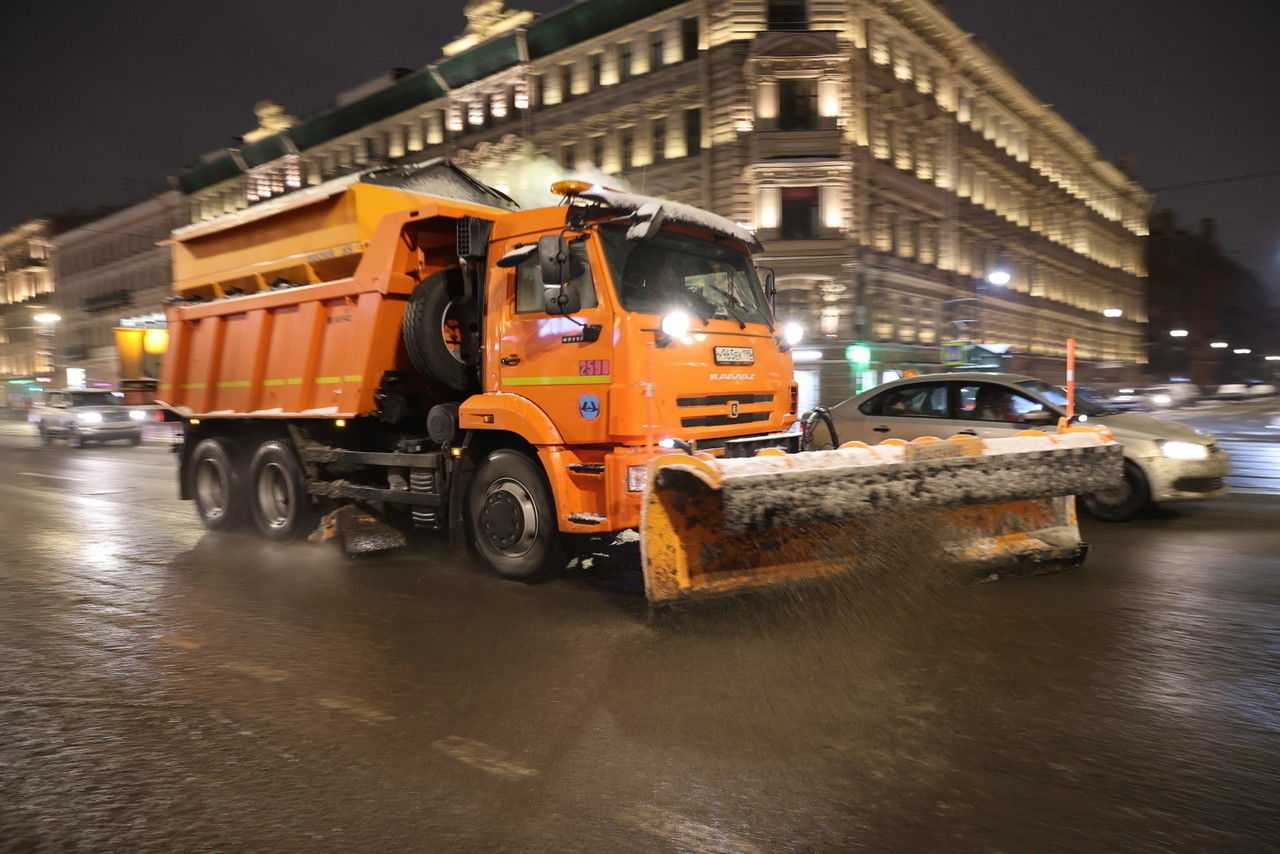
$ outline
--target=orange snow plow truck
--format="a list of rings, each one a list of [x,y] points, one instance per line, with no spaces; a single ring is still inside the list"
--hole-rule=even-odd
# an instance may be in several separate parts
[[[582,538],[639,528],[647,596],[655,604],[857,568],[860,538],[885,519],[908,513],[939,521],[945,549],[985,570],[1013,564],[1072,564],[1084,557],[1071,496],[1100,490],[1120,479],[1120,447],[1092,430],[969,443],[962,440],[804,451],[789,349],[797,337],[773,320],[771,276],[760,281],[750,255],[760,247],[752,233],[720,217],[683,205],[567,180],[552,187],[564,204],[527,210],[444,160],[354,173],[174,232],[174,291],[167,314],[170,340],[156,397],[183,425],[179,489],[211,531],[247,526],[276,541],[301,538],[355,506],[383,521],[462,534],[485,564],[505,577],[530,580],[561,568]]]

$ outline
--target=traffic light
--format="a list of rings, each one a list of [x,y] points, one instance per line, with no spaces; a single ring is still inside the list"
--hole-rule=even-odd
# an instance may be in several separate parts
[[[856,369],[861,370],[865,369],[871,364],[871,348],[865,344],[859,343],[849,345],[845,351],[845,357]]]

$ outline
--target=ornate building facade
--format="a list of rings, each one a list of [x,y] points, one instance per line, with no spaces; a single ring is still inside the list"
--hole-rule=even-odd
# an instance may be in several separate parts
[[[215,154],[179,179],[197,222],[383,159],[449,157],[507,191],[563,173],[605,174],[619,186],[708,208],[756,229],[767,250],[758,263],[775,271],[781,315],[805,322],[810,334],[797,355],[807,400],[830,402],[910,368],[938,369],[943,341],[984,343],[1010,369],[1057,375],[1068,336],[1077,338],[1085,376],[1143,364],[1143,247],[1149,201],[1146,193],[1066,122],[1024,88],[1004,65],[928,0],[587,0],[529,21],[491,0],[467,5],[470,26],[451,57],[359,90],[335,109],[236,150]]]
[[[172,230],[189,222],[186,197],[173,189],[58,235],[49,242],[56,309],[61,318],[57,325],[58,366],[84,371],[84,382],[116,385],[120,379],[113,330],[122,323],[122,318],[154,315],[158,323],[163,313],[163,301],[171,292],[170,250],[164,244]]]

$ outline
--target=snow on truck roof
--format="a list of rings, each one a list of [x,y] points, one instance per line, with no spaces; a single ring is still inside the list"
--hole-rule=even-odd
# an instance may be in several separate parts
[[[574,197],[597,202],[608,207],[626,211],[636,211],[644,204],[655,203],[660,204],[667,221],[704,229],[718,235],[744,242],[754,253],[764,248],[752,232],[728,219],[693,206],[660,198],[618,191],[593,184],[588,190],[576,193]]]

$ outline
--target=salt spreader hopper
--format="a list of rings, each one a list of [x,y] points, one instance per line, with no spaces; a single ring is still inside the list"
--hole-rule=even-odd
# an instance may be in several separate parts
[[[911,539],[897,554],[916,554],[920,563],[945,562],[972,578],[1041,572],[1079,564],[1088,550],[1079,533],[1073,496],[1109,488],[1122,476],[1122,451],[1105,430],[1070,426],[1054,435],[1032,430],[1001,440],[959,436],[949,439],[889,440],[874,447],[855,441],[833,450],[788,454],[776,449],[743,459],[717,459],[708,455],[670,454],[655,460],[640,529],[647,597],[655,605],[858,570],[886,533]]]

